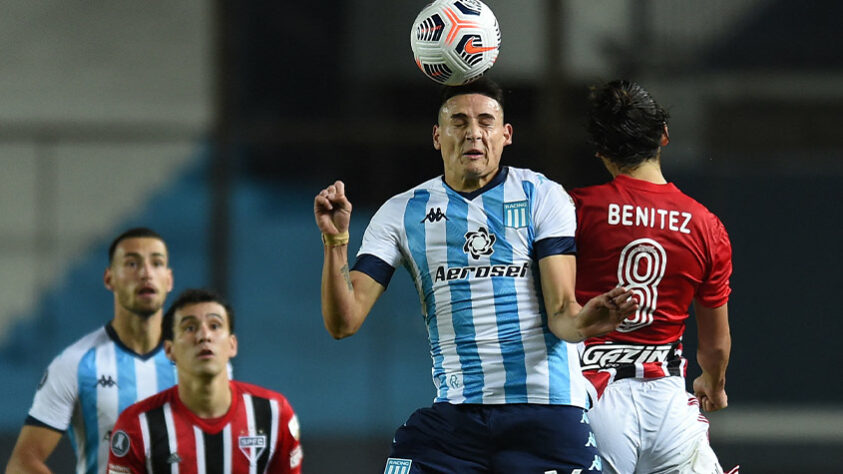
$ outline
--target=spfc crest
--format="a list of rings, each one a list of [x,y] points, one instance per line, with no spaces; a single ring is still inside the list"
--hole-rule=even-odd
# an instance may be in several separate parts
[[[266,447],[267,441],[267,437],[264,435],[259,435],[257,436],[240,436],[238,439],[238,444],[241,451],[247,458],[250,462],[251,465],[255,465]]]

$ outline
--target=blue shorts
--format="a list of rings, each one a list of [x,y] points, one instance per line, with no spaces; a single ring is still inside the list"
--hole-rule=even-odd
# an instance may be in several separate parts
[[[523,473],[590,474],[602,472],[602,464],[586,414],[582,408],[564,405],[514,404],[493,405],[435,403],[432,407],[419,409],[396,432],[384,474],[422,474]]]

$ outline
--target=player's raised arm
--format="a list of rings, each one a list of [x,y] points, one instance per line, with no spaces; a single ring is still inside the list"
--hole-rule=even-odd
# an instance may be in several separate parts
[[[731,339],[728,321],[728,309],[726,304],[716,308],[708,308],[695,301],[694,306],[698,329],[698,344],[697,359],[703,373],[694,380],[693,388],[703,410],[708,411],[716,411],[727,407],[728,401],[725,389],[725,375],[728,364],[731,346]]]
[[[360,327],[377,299],[386,288],[362,272],[351,272],[348,259],[348,231],[352,206],[345,194],[345,187],[343,181],[338,181],[322,190],[314,199],[314,213],[317,225],[322,233],[324,248],[324,259],[321,288],[321,298],[323,319],[326,328],[333,337],[339,339],[353,335]]]
[[[542,287],[550,330],[558,337],[568,342],[579,342],[587,338],[605,334],[615,329],[629,314],[637,309],[637,303],[629,290],[619,287],[595,297],[588,301],[585,306],[580,306],[576,301],[574,289],[576,278],[576,258],[572,255],[553,255],[541,259],[539,263]]]

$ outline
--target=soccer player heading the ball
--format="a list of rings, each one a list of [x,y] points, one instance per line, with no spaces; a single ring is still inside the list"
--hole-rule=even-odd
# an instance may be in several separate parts
[[[577,299],[582,302],[619,285],[631,289],[638,297],[639,309],[613,332],[602,337],[588,339],[582,357],[583,372],[592,383],[599,400],[588,414],[604,461],[604,472],[626,474],[636,472],[723,472],[708,442],[708,423],[699,410],[715,411],[726,407],[725,376],[731,345],[727,306],[732,268],[730,241],[722,223],[714,214],[665,180],[660,167],[661,149],[669,143],[667,114],[639,84],[629,81],[614,81],[593,90],[588,131],[596,153],[614,179],[606,184],[572,190],[577,210]],[[692,383],[696,398],[685,391],[686,360],[682,356],[682,337],[691,302],[695,307],[699,338],[697,358],[703,373]]]
[[[230,380],[227,367],[230,359],[237,355],[237,340],[234,334],[235,317],[231,307],[215,294],[206,290],[190,289],[183,292],[164,315],[162,325],[162,336],[166,353],[178,368],[178,385],[130,406],[118,418],[110,440],[109,473],[207,472],[297,474],[301,472],[302,455],[297,417],[283,395],[261,387]]]
[[[351,206],[343,181],[337,181],[315,196],[314,214],[323,239],[322,308],[324,323],[331,336],[339,339],[356,333],[398,266],[407,267],[423,301],[421,309],[428,331],[436,395],[432,407],[419,409],[397,430],[385,473],[514,473],[599,469],[600,461],[585,413],[587,394],[578,359],[577,343],[588,337],[607,333],[638,307],[630,291],[617,287],[595,296],[582,307],[575,301],[575,210],[562,186],[533,171],[500,165],[503,149],[512,142],[513,126],[505,122],[501,88],[485,77],[465,85],[444,88],[432,137],[433,147],[441,153],[445,173],[386,201],[369,223],[353,269],[349,270],[347,250]]]

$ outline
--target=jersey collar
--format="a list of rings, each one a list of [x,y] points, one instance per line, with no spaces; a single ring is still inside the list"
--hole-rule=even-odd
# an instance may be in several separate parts
[[[444,185],[450,190],[462,196],[468,200],[472,200],[476,197],[504,182],[508,175],[508,166],[501,166],[499,170],[489,183],[474,191],[468,192],[463,192],[455,190],[446,183],[444,175],[441,178]]]

